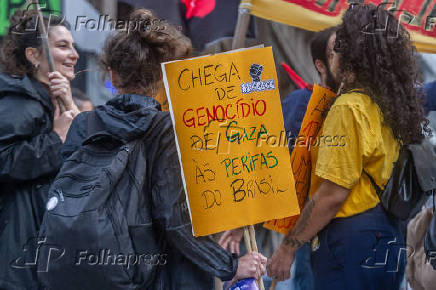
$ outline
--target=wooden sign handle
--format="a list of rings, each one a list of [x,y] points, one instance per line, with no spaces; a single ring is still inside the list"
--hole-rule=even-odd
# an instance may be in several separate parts
[[[271,290],[275,290],[275,288],[278,282],[278,280],[274,279],[273,279],[272,283],[269,289]]]
[[[33,5],[34,10],[37,15],[37,25],[41,39],[43,48],[46,55],[49,67],[49,72],[53,72],[55,70],[53,58],[50,49],[48,41],[48,35],[47,30],[44,24],[44,21],[43,16],[40,10],[38,1],[28,1],[27,4],[29,9],[29,5]],[[61,114],[66,111],[66,109],[65,105],[62,100],[58,96],[57,101]]]
[[[257,241],[256,243],[254,226],[252,225],[251,225],[247,227],[244,227],[244,239],[247,251],[249,253],[253,251],[258,253]],[[261,276],[257,281],[260,290],[265,290],[264,284]]]
[[[243,228],[244,232],[244,240],[247,252],[249,253],[252,252],[251,242],[251,238],[249,232],[248,227],[245,227]]]

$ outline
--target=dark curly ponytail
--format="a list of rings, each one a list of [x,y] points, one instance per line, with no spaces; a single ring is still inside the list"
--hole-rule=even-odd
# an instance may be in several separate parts
[[[107,40],[100,60],[102,69],[106,71],[109,68],[117,73],[119,77],[117,88],[130,92],[139,91],[145,94],[153,95],[158,91],[162,76],[160,63],[164,62],[189,57],[192,52],[192,46],[189,39],[173,26],[155,16],[151,11],[144,9],[137,9],[130,16],[130,24],[134,24],[134,29],[131,30],[119,31]]]

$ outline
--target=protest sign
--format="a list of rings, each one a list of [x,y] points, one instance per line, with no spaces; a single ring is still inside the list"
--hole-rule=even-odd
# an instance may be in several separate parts
[[[299,210],[290,163],[290,157],[284,128],[275,67],[271,47],[267,48],[255,48],[180,61],[171,62],[162,64],[165,85],[176,135],[176,141],[181,162],[182,174],[195,236],[201,236],[270,220],[298,214]]]
[[[318,146],[319,140],[316,139],[321,128],[327,111],[328,111],[336,95],[333,91],[315,84],[313,90],[302,124],[299,134],[296,140],[294,148],[291,157],[292,168],[295,180],[295,188],[300,208],[302,209],[307,198],[310,184],[311,165],[310,150],[312,146]],[[269,221],[264,224],[264,227],[285,234],[289,232],[295,225],[299,216],[290,216],[286,218]]]

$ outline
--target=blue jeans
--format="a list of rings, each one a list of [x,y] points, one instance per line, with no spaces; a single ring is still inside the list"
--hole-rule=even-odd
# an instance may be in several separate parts
[[[313,276],[311,264],[311,248],[310,243],[306,243],[296,252],[294,264],[294,271],[291,276],[292,289],[297,290],[314,290],[314,285]]]
[[[333,220],[318,234],[319,248],[312,252],[311,259],[315,285],[315,290],[335,290],[339,289],[350,290],[398,290],[404,274],[405,266],[406,249],[404,240],[397,226],[388,217],[380,205],[379,205],[361,214],[346,218],[337,218]]]
[[[293,289],[291,285],[291,280],[289,279],[287,280],[278,282],[276,286],[275,290],[288,290]],[[265,289],[268,290],[270,287],[272,283],[272,279],[266,275],[262,277],[264,282]]]

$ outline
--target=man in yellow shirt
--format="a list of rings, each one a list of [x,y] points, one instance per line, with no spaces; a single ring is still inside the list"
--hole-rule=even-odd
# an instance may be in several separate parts
[[[387,216],[369,179],[362,171],[369,173],[379,186],[384,187],[391,175],[394,163],[397,159],[400,145],[419,141],[422,137],[421,125],[425,118],[418,93],[414,86],[417,78],[417,71],[414,61],[414,54],[408,32],[402,27],[391,13],[373,5],[352,5],[343,18],[343,22],[337,31],[330,39],[328,61],[334,77],[343,84],[341,92],[330,109],[318,137],[312,145],[311,153],[312,167],[309,199],[296,225],[285,237],[283,242],[268,263],[268,275],[280,280],[289,278],[289,268],[293,261],[296,250],[305,242],[312,239],[312,266],[315,282],[315,289],[360,289],[398,289],[404,273],[404,240],[392,219]]]
[[[349,217],[363,212],[376,206],[379,201],[376,191],[367,175],[362,174],[363,169],[374,178],[377,184],[386,184],[391,174],[394,163],[398,159],[399,145],[392,132],[391,128],[382,124],[383,117],[378,107],[367,94],[357,91],[352,91],[340,95],[332,106],[327,116],[323,127],[318,137],[318,145],[313,147],[311,151],[311,157],[313,161],[310,191],[309,196],[313,196],[324,180],[328,180],[350,191],[347,197],[335,217]],[[342,142],[332,142],[335,137]]]

